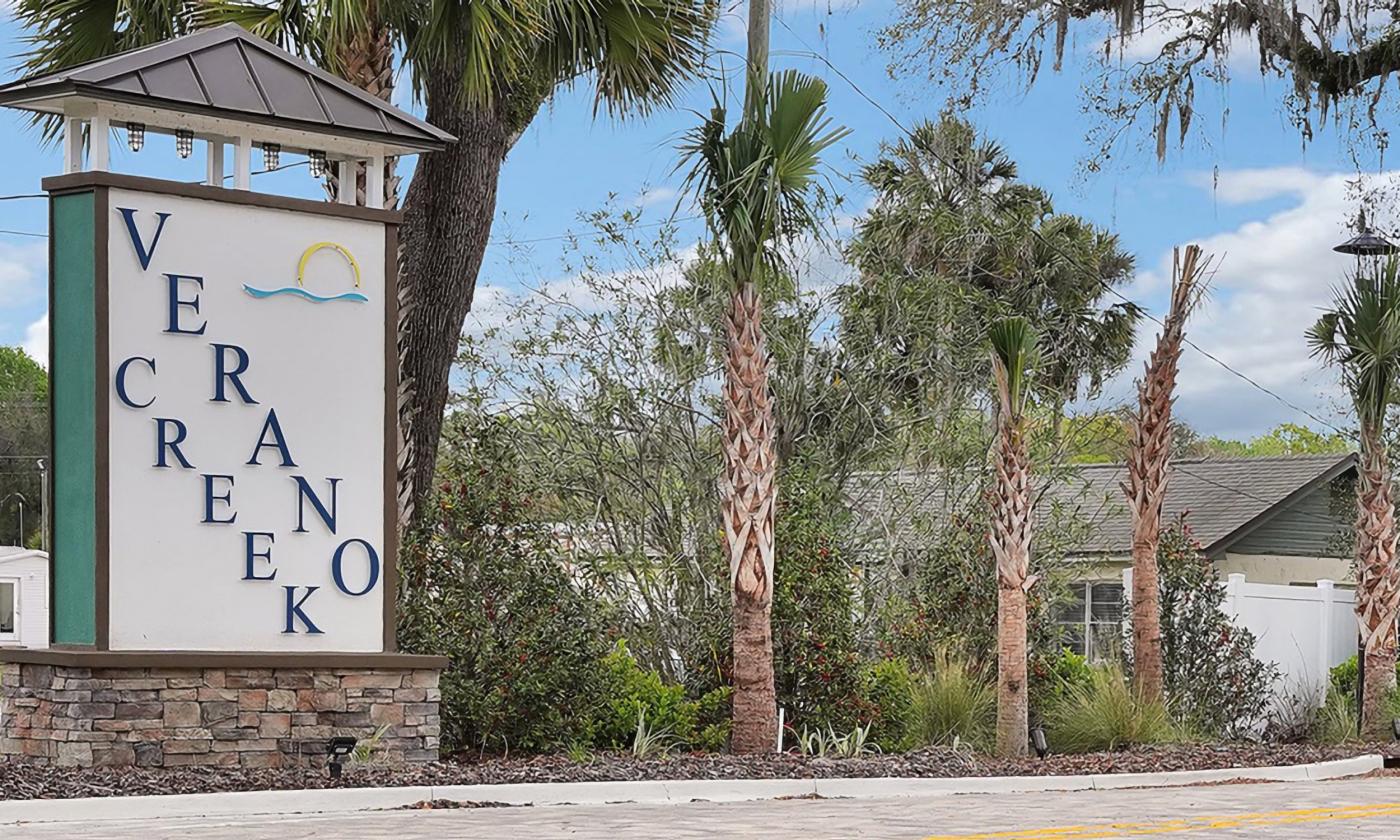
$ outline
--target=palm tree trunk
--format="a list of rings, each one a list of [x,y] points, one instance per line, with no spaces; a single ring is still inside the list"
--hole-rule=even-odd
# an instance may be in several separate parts
[[[997,609],[998,631],[998,662],[997,755],[1003,757],[1019,757],[1027,754],[1028,740],[1027,645],[1027,594],[1021,586],[1006,586],[999,582]]]
[[[1133,425],[1126,480],[1121,487],[1130,504],[1133,520],[1132,559],[1133,576],[1132,587],[1133,680],[1139,698],[1155,704],[1163,699],[1164,671],[1161,645],[1159,580],[1157,557],[1160,539],[1161,513],[1169,478],[1172,431],[1172,407],[1186,320],[1197,298],[1196,284],[1205,267],[1198,245],[1187,246],[1183,260],[1175,253],[1172,293],[1168,315],[1138,387],[1139,405]]]
[[[727,354],[723,398],[726,412],[725,433],[724,527],[733,595],[733,643],[734,677],[732,751],[742,754],[773,751],[776,744],[776,712],[771,625],[774,558],[774,515],[777,498],[774,418],[768,381],[768,361],[762,324],[762,305],[753,283],[746,283],[733,294],[726,324]]]
[[[1362,461],[1357,488],[1358,504],[1357,541],[1359,581],[1356,609],[1364,647],[1365,671],[1362,693],[1362,735],[1372,740],[1391,740],[1390,719],[1385,713],[1388,698],[1396,685],[1396,621],[1400,608],[1400,583],[1397,579],[1395,514],[1391,496],[1387,451],[1377,429],[1363,428],[1361,452]]]
[[[1032,500],[1028,454],[1019,420],[1004,411],[1000,414],[993,491],[990,544],[996,564],[998,584],[998,647],[997,754],[1003,757],[1024,756],[1028,747],[1027,623],[1026,595],[1032,522]]]
[[[342,78],[364,91],[386,102],[392,102],[394,74],[394,57],[392,33],[388,26],[377,20],[371,11],[369,25],[339,51],[338,60]],[[385,161],[384,185],[385,189],[384,206],[392,208],[397,205],[400,180],[395,172],[396,162],[392,157]],[[366,162],[356,164],[356,204],[366,207]],[[339,195],[338,173],[332,170],[328,179],[328,191],[333,199]]]
[[[400,421],[406,437],[401,469],[409,479],[401,484],[401,506],[416,517],[432,485],[438,444],[449,388],[449,375],[456,355],[464,319],[470,309],[477,278],[491,230],[497,196],[498,176],[513,139],[499,105],[470,106],[459,95],[461,74],[449,66],[432,70],[426,84],[427,120],[459,138],[444,150],[421,156],[408,191],[401,240],[401,301],[405,304],[400,331],[401,380],[405,389]]]

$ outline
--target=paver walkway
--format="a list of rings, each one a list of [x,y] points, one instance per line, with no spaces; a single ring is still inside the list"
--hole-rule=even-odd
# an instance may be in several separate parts
[[[386,811],[339,815],[291,815],[238,818],[149,820],[0,827],[0,837],[17,840],[249,840],[265,838],[314,838],[318,840],[449,840],[453,838],[570,838],[574,840],[633,840],[750,837],[784,840],[846,840],[853,837],[886,840],[990,840],[1116,838],[1166,835],[1196,838],[1400,838],[1400,777],[1308,783],[1227,785],[1187,788],[869,800],[801,800],[665,805],[628,804],[422,811]]]

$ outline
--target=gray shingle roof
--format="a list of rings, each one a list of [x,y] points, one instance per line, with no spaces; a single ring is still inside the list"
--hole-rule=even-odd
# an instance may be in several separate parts
[[[1320,455],[1187,460],[1175,461],[1163,507],[1163,523],[1171,522],[1186,512],[1193,532],[1210,555],[1258,517],[1296,494],[1348,471],[1355,462],[1353,455]],[[1128,553],[1131,549],[1131,519],[1120,486],[1126,475],[1123,465],[1095,465],[1076,468],[1065,480],[1046,488],[1046,497],[1078,503],[1091,524],[1090,535],[1081,549],[1084,553]]]
[[[102,101],[124,102],[377,141],[418,150],[440,149],[455,137],[290,54],[234,24],[225,24],[150,46],[0,86],[0,103],[49,111],[43,101],[66,95],[78,95]]]
[[[1174,461],[1162,515],[1166,523],[1186,512],[1193,531],[1209,554],[1221,549],[1260,518],[1311,489],[1354,468],[1355,455],[1322,455],[1213,459],[1189,459]],[[1059,480],[1043,488],[1039,509],[1041,517],[1054,505],[1076,510],[1089,524],[1087,536],[1074,552],[1081,554],[1128,554],[1131,549],[1131,518],[1120,485],[1125,478],[1125,468],[1120,463],[1069,467]],[[854,478],[848,492],[859,519],[877,529],[886,528],[892,536],[906,536],[914,519],[956,509],[975,500],[976,487],[953,488],[920,472],[864,473]]]

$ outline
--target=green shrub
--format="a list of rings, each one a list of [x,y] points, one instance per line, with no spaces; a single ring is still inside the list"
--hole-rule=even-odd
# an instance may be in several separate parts
[[[1029,699],[1032,715],[1040,715],[1060,701],[1070,689],[1087,685],[1092,679],[1093,669],[1086,658],[1064,647],[1058,656],[1033,656],[1030,661],[1029,670],[1030,676]]]
[[[607,611],[597,598],[580,588],[567,570],[546,520],[536,513],[530,471],[521,468],[510,444],[506,421],[489,421],[467,428],[458,419],[444,437],[437,492],[430,500],[424,529],[408,535],[401,553],[397,616],[400,642],[405,652],[448,655],[450,662],[441,679],[442,744],[448,750],[539,752],[592,740],[591,728],[601,707],[604,672],[601,663],[610,646]]]
[[[848,519],[839,490],[798,465],[790,466],[782,476],[783,487],[776,527],[776,563],[772,625],[777,702],[786,710],[787,721],[797,728],[848,730],[862,719],[862,662],[857,639],[855,588],[858,578],[843,549],[842,536],[849,532]]]
[[[1329,674],[1329,681],[1331,690],[1355,699],[1358,676],[1358,659],[1354,653],[1350,658],[1330,669]],[[1400,662],[1396,664],[1397,682],[1400,683]]]
[[[728,745],[732,716],[732,686],[720,686],[700,696],[696,702],[696,712],[697,728],[692,740],[692,747],[698,750],[714,752],[723,750]]]
[[[727,742],[730,724],[730,698],[733,690],[726,686],[712,690],[696,700],[687,699],[684,686],[665,682],[658,672],[641,667],[628,649],[625,640],[620,640],[603,660],[604,674],[602,682],[603,708],[593,729],[595,745],[602,749],[631,749],[636,753],[639,738],[652,747],[663,742],[666,746],[711,751],[723,750]]]
[[[695,732],[698,708],[695,702],[686,700],[684,686],[665,683],[658,672],[642,668],[628,650],[625,640],[619,640],[604,659],[603,699],[605,707],[595,729],[595,743],[603,749],[620,749],[632,745],[637,735],[639,718],[644,720],[648,730],[655,733],[665,733],[677,741],[688,743]]]
[[[1339,744],[1359,740],[1359,722],[1355,698],[1343,692],[1333,690],[1328,692],[1325,702],[1316,714],[1311,735],[1313,741],[1326,744]],[[1352,676],[1354,686],[1355,673]]]
[[[1088,683],[1068,687],[1060,701],[1048,709],[1045,720],[1047,738],[1053,750],[1073,753],[1112,750],[1139,744],[1167,742],[1180,739],[1178,732],[1165,708],[1161,704],[1143,702],[1131,689],[1120,668],[1114,667],[1094,668]]]
[[[996,692],[993,682],[964,659],[944,649],[935,653],[932,673],[919,677],[914,683],[909,732],[911,746],[948,746],[956,742],[967,743],[979,750],[989,750],[994,743]]]
[[[863,690],[862,716],[868,728],[868,737],[882,752],[899,752],[909,748],[914,699],[914,678],[907,661],[897,658],[889,658],[870,663],[865,667],[862,678]]]
[[[1212,737],[1238,737],[1256,730],[1268,713],[1279,671],[1255,658],[1256,637],[1247,629],[1236,625],[1222,608],[1226,593],[1214,567],[1183,521],[1162,532],[1158,555],[1164,688],[1169,710],[1176,721],[1195,732]]]

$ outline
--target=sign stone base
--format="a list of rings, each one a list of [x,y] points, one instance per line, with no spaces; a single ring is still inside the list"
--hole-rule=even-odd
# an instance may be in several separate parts
[[[439,740],[439,667],[413,667],[433,658],[403,656],[405,667],[353,667],[328,664],[281,667],[146,665],[132,667],[0,661],[0,759],[49,766],[225,767],[270,768],[321,766],[327,762],[327,740],[336,736],[352,736],[364,743],[374,738],[375,761],[414,763],[437,760]]]

